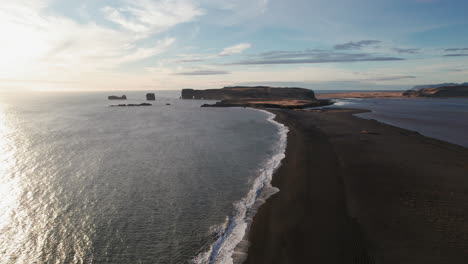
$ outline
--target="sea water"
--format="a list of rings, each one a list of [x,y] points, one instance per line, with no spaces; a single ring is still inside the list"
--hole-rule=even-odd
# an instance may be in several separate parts
[[[333,107],[357,108],[370,110],[372,112],[357,114],[357,116],[364,118],[377,120],[392,125],[419,132],[424,135],[462,146],[468,147],[468,98],[417,98],[381,99],[367,98],[363,99],[351,98],[345,99],[336,99]]]
[[[179,92],[156,92],[157,100],[147,107],[108,107],[123,102],[106,100],[109,93],[75,93],[32,92],[21,94],[0,94],[0,263],[231,263],[237,245],[245,234],[247,223],[258,202],[276,191],[269,184],[272,173],[283,157],[287,130],[273,121],[270,113],[241,108],[200,108],[204,101],[178,99]],[[127,92],[127,103],[144,103],[144,92]]]

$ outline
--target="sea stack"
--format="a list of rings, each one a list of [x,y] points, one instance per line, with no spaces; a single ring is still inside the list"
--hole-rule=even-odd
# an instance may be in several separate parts
[[[149,101],[154,101],[155,99],[155,94],[153,93],[147,93],[146,95],[146,99]]]
[[[107,97],[109,98],[107,99],[112,100],[125,100],[127,99],[126,95],[118,96],[112,95]]]

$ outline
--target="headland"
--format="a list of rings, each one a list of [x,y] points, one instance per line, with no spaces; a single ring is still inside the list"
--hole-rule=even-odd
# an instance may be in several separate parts
[[[421,88],[415,87],[417,88],[409,90],[403,91],[369,91],[351,92],[329,93],[323,93],[316,96],[319,98],[439,98],[462,97],[468,97],[468,85],[465,84],[461,85],[450,85],[437,87]]]
[[[271,108],[294,109],[300,109],[319,106],[330,105],[332,101],[324,99],[322,100],[316,98],[314,92],[309,89],[290,87],[247,86],[235,86],[233,87],[225,87],[221,89],[193,90],[195,89],[183,89],[181,97],[183,99],[195,99],[220,100],[214,104],[204,104],[203,107],[248,107]]]
[[[416,132],[384,124],[376,121],[357,118],[354,114],[367,111],[356,109],[289,109],[282,107],[264,107],[264,102],[285,101],[304,100],[293,96],[285,98],[254,99],[250,98],[221,99],[250,103],[241,106],[251,106],[269,111],[277,116],[275,120],[289,127],[286,155],[280,167],[273,176],[272,185],[280,190],[266,201],[255,215],[247,237],[249,245],[245,262],[249,264],[266,263],[331,263],[336,264],[413,263],[417,264],[444,263],[464,263],[468,254],[468,208],[468,149],[456,145],[423,136]],[[210,94],[201,92],[192,97]],[[227,104],[220,104],[216,106],[236,106]],[[307,100],[318,100],[312,97]]]

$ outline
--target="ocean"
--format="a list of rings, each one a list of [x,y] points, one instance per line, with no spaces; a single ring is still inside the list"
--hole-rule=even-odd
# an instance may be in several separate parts
[[[180,91],[159,91],[151,107],[108,107],[122,102],[106,100],[109,93],[95,92],[40,92],[0,94],[0,239],[0,263],[201,263],[239,263],[245,256],[246,244],[243,240],[255,211],[268,196],[278,191],[269,184],[273,172],[284,156],[287,128],[273,121],[271,113],[243,108],[200,108],[205,101],[178,99]],[[468,99],[339,99],[333,107],[347,107],[368,109],[373,111],[357,115],[420,132],[425,135],[468,147]],[[123,92],[130,98],[125,103],[142,103],[146,92]]]
[[[270,113],[244,108],[201,108],[202,101],[178,99],[180,91],[158,91],[152,107],[108,107],[119,102],[106,100],[110,93],[92,92],[34,92],[0,95],[0,239],[0,263],[126,263],[230,263],[244,255],[242,247],[236,247],[243,238],[249,221],[259,204],[276,190],[269,185],[272,173],[284,156],[287,129],[273,121]],[[126,103],[144,103],[145,92],[124,92],[129,98]]]

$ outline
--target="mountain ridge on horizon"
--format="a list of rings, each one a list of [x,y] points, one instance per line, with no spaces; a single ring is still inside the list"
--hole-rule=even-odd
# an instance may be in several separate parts
[[[410,90],[418,90],[430,88],[437,88],[444,87],[457,86],[468,85],[468,82],[463,82],[465,83],[445,83],[435,84],[419,85],[415,86]]]

